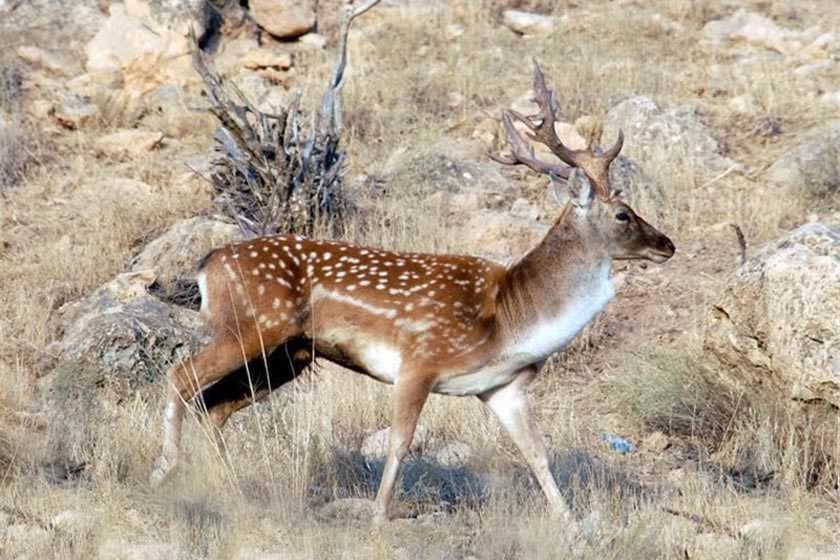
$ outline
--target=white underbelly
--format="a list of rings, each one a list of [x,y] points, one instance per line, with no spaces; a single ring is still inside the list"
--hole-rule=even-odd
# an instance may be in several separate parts
[[[462,396],[473,395],[479,395],[498,387],[505,385],[514,379],[520,370],[530,364],[511,359],[508,359],[485,366],[473,372],[442,378],[433,388],[433,392],[442,394]]]

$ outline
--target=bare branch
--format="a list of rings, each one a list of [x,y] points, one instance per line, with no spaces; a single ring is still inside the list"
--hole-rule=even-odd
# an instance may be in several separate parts
[[[374,7],[381,0],[368,0],[355,8],[347,7],[341,26],[337,51],[337,56],[327,88],[322,98],[319,117],[316,129],[321,136],[339,136],[342,129],[341,91],[343,87],[347,58],[347,44],[350,28],[354,19]]]
[[[313,234],[316,223],[325,220],[333,229],[341,227],[340,215],[346,210],[346,203],[341,195],[343,180],[342,171],[346,157],[340,147],[341,123],[341,91],[347,60],[347,37],[352,21],[375,5],[381,0],[369,0],[345,13],[334,68],[322,100],[320,111],[314,119],[300,112],[300,94],[293,94],[285,108],[275,115],[261,112],[235,84],[223,84],[222,80],[211,68],[192,34],[194,67],[205,83],[211,111],[219,120],[220,126],[215,135],[218,156],[214,161],[210,178],[216,192],[216,200],[223,213],[229,216],[248,237],[283,232]]]

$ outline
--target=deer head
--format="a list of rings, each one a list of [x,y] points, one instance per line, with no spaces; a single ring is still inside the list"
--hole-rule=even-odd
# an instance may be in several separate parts
[[[503,111],[502,120],[510,155],[489,154],[492,159],[505,165],[523,165],[535,171],[550,176],[552,186],[564,182],[568,185],[571,197],[563,216],[579,231],[584,242],[597,252],[605,251],[612,259],[645,259],[659,263],[667,261],[674,253],[675,248],[671,240],[643,219],[625,202],[620,199],[610,186],[609,166],[620,153],[624,139],[621,130],[614,145],[604,151],[595,146],[582,150],[569,149],[558,137],[555,128],[555,104],[553,92],[546,87],[545,78],[538,64],[534,60],[534,100],[540,111],[534,116],[525,116],[511,110]],[[513,125],[514,118],[524,124],[530,132],[530,138],[547,146],[563,163],[547,163],[536,158],[533,148],[519,133]]]

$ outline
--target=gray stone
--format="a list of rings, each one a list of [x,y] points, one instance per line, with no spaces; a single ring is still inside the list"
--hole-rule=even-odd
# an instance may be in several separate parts
[[[840,193],[840,121],[835,121],[810,134],[808,138],[781,156],[767,171],[767,179],[772,185],[791,187],[807,194],[821,196]]]
[[[704,346],[726,366],[719,369],[723,380],[740,389],[755,388],[772,391],[782,398],[808,403],[823,402],[840,407],[840,301],[840,231],[816,222],[800,227],[764,248],[739,268],[722,295],[709,311],[706,318]]]
[[[391,428],[389,427],[377,431],[366,437],[361,446],[361,452],[364,457],[369,460],[374,459],[381,459],[387,456]],[[411,446],[412,450],[422,449],[427,444],[429,432],[427,426],[418,423]]]
[[[39,381],[49,419],[50,435],[53,452],[63,459],[79,459],[78,454],[89,448],[97,430],[107,425],[117,406],[138,396],[147,398],[156,394],[166,370],[196,349],[201,342],[207,342],[209,336],[197,312],[165,303],[147,292],[156,276],[149,271],[122,274],[81,300],[63,305],[55,316],[55,334],[45,353],[49,358],[40,366],[46,373]]]
[[[517,33],[524,35],[538,35],[552,33],[556,27],[556,20],[552,17],[524,11],[508,9],[503,12],[503,23],[509,28]]]
[[[694,163],[699,170],[705,170],[709,173],[719,173],[731,167],[735,163],[721,154],[721,145],[699,118],[695,106],[684,106],[663,112],[652,99],[644,96],[637,96],[625,100],[613,107],[607,114],[604,125],[604,138],[616,138],[619,130],[623,130],[625,137],[623,155],[642,162],[664,160]]]
[[[126,9],[132,7],[113,2],[110,6],[109,17],[86,46],[86,69],[90,72],[119,70],[141,59],[152,59],[159,62],[189,53],[189,44],[182,34],[162,29],[152,29],[146,22],[128,13]]]
[[[64,127],[73,130],[80,129],[95,123],[99,116],[100,112],[97,106],[87,102],[77,96],[70,96],[65,101],[55,108],[53,115],[56,120]]]
[[[97,150],[106,155],[117,158],[133,158],[140,157],[160,147],[164,135],[159,131],[132,129],[122,129],[104,135],[97,138],[94,144]]]
[[[463,442],[457,441],[454,441],[445,443],[433,451],[432,458],[436,463],[446,467],[456,467],[465,464],[472,456],[473,452],[470,446]]]
[[[178,221],[161,235],[146,245],[143,249],[131,262],[131,270],[137,272],[147,270],[153,270],[158,283],[170,285],[177,280],[193,277],[198,261],[212,249],[240,239],[242,234],[235,225],[206,217],[195,217]]]
[[[818,32],[815,28],[804,31],[799,31],[782,27],[763,15],[746,10],[740,9],[729,17],[708,22],[703,29],[703,35],[705,39],[714,43],[733,41],[743,41],[764,47],[776,50],[783,53],[796,52],[802,48],[803,42],[814,40]]]
[[[155,89],[143,98],[144,109],[142,123],[145,127],[163,132],[167,137],[180,138],[202,134],[210,136],[217,125],[215,118],[206,111],[206,100],[194,97],[187,93],[183,87],[172,84],[164,84]]]

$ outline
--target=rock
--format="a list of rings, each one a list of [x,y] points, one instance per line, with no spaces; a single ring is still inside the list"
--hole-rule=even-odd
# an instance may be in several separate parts
[[[819,99],[823,103],[827,105],[836,106],[840,107],[840,90],[831,92],[827,92],[821,95]]]
[[[204,217],[195,217],[178,221],[164,233],[146,245],[143,249],[131,262],[131,270],[135,272],[146,270],[153,270],[158,283],[171,284],[180,279],[193,277],[197,262],[212,249],[242,238],[241,233],[235,225]]]
[[[458,441],[454,441],[446,443],[432,452],[432,460],[441,465],[447,467],[455,467],[460,466],[469,461],[473,454],[471,447],[465,443]]]
[[[712,533],[703,533],[696,536],[691,547],[693,553],[689,557],[694,558],[736,558],[740,557],[740,543],[735,539],[729,536]]]
[[[316,49],[322,49],[326,46],[327,42],[327,38],[320,34],[316,33],[308,33],[298,38],[298,43]]]
[[[654,13],[649,16],[652,23],[666,33],[671,34],[680,34],[685,33],[685,26],[659,13]]]
[[[121,88],[124,83],[122,72],[115,70],[83,73],[73,78],[66,83],[67,89],[78,96],[83,97],[91,98],[101,94],[107,94],[107,92]]]
[[[556,20],[552,17],[523,11],[510,9],[503,12],[503,24],[515,32],[524,35],[538,35],[552,33],[556,27]]]
[[[663,210],[666,206],[664,190],[660,184],[648,175],[634,162],[620,155],[612,164],[609,171],[610,175],[610,183],[614,192],[619,193],[621,197],[637,211],[647,219],[654,221],[660,221],[664,216]],[[552,189],[553,196],[559,206],[564,206],[569,200],[568,190],[561,184]]]
[[[140,204],[152,203],[153,199],[156,195],[156,189],[147,183],[133,179],[121,177],[114,177],[107,180],[104,184],[101,182],[86,182],[81,185],[80,189],[83,193],[92,203],[98,201],[104,196],[118,197],[124,200],[128,200],[135,201]]]
[[[142,21],[157,31],[162,30],[168,30],[185,36],[192,26],[197,37],[202,37],[206,29],[210,10],[203,0],[125,0],[125,9],[127,14]]]
[[[714,43],[719,43],[729,41],[742,41],[768,48],[784,53],[792,52],[799,49],[803,46],[803,41],[812,40],[815,29],[804,32],[783,28],[765,16],[742,9],[724,19],[710,21],[703,27],[703,34],[706,39]]]
[[[671,443],[668,437],[660,431],[655,431],[644,438],[642,442],[642,448],[646,451],[657,454],[661,453],[670,447]]]
[[[45,353],[49,358],[40,369],[48,373],[39,382],[50,420],[52,449],[61,459],[76,460],[92,443],[98,429],[108,425],[119,403],[136,398],[158,397],[159,383],[168,367],[179,361],[209,338],[199,314],[185,308],[167,304],[146,292],[156,278],[152,272],[123,273],[81,300],[63,305],[54,316],[55,334]]]
[[[204,106],[204,100],[197,99],[189,95],[182,86],[171,84],[165,84],[155,89],[143,98],[143,114],[141,122],[145,127],[154,130],[160,130],[168,137],[179,139],[196,134],[200,135],[211,136],[217,125],[215,118],[206,111],[201,110]]]
[[[723,381],[739,389],[766,390],[783,399],[794,399],[803,403],[825,402],[835,407],[840,407],[840,307],[840,230],[817,223],[802,226],[770,244],[753,256],[737,271],[722,295],[706,316],[704,347],[724,364],[720,371]]]
[[[523,255],[538,244],[548,230],[549,226],[517,217],[503,210],[480,209],[469,213],[466,223],[463,219],[457,224],[453,225],[456,237],[461,240],[464,248],[482,257],[502,263],[508,263]]]
[[[98,151],[106,155],[118,158],[138,157],[159,147],[163,139],[163,134],[158,131],[153,131],[133,129],[123,129],[102,136],[95,141],[95,146]]]
[[[353,521],[364,523],[370,523],[375,511],[375,506],[373,501],[359,498],[346,498],[332,501],[321,507],[317,512],[317,517],[323,521],[338,521],[342,522]]]
[[[36,99],[28,103],[26,107],[28,114],[38,120],[45,120],[52,117],[55,111],[55,105],[52,101],[44,99]]]
[[[259,26],[278,38],[290,39],[303,35],[315,27],[316,19],[315,0],[250,0],[249,9],[254,20]]]
[[[512,216],[526,221],[535,222],[539,219],[541,213],[539,209],[525,199],[519,198],[513,202],[509,211]]]
[[[757,113],[760,109],[759,104],[755,97],[749,94],[744,94],[731,98],[728,102],[728,106],[735,112],[749,115]]]
[[[810,134],[807,139],[780,157],[767,171],[767,179],[773,185],[781,187],[791,187],[807,194],[821,196],[834,194],[840,192],[840,121],[835,121]]]
[[[253,70],[263,69],[268,68],[287,69],[292,66],[292,58],[291,53],[275,51],[263,48],[264,49],[254,49],[245,54],[240,60],[240,64],[244,67]]]
[[[96,122],[100,114],[100,112],[97,106],[87,102],[76,96],[71,96],[55,108],[53,115],[60,125],[71,130],[75,130],[86,127]]]
[[[114,539],[105,542],[99,546],[97,558],[103,560],[177,560],[179,557],[179,549],[177,545],[172,543],[152,542],[138,543],[124,542]]]
[[[54,54],[34,46],[19,46],[16,52],[19,58],[37,68],[40,68],[61,76],[67,76],[72,74],[68,64],[62,61]]]
[[[472,132],[471,137],[479,141],[484,145],[489,148],[493,146],[496,140],[498,128],[498,122],[496,119],[488,118],[483,118],[478,124]]]
[[[184,36],[169,32],[153,31],[139,19],[127,15],[124,5],[115,3],[110,6],[110,16],[86,46],[87,59],[85,68],[90,72],[120,70],[139,59],[149,57],[158,60],[189,54],[189,46]]]
[[[804,64],[794,69],[793,74],[798,77],[809,77],[822,72],[829,72],[835,67],[836,63],[832,60],[820,60],[820,61]]]
[[[258,105],[267,97],[271,89],[271,87],[266,78],[259,73],[252,71],[243,71],[236,76],[232,81],[252,104]]]
[[[390,427],[376,431],[366,437],[362,444],[361,451],[362,455],[368,460],[384,458],[387,454],[390,434]],[[418,424],[411,446],[411,450],[417,450],[421,449],[427,444],[429,435],[428,428],[422,424]]]
[[[609,111],[605,120],[603,134],[606,139],[616,139],[619,129],[624,131],[625,139],[623,155],[644,162],[651,160],[660,161],[664,158],[670,161],[686,161],[693,162],[701,172],[719,173],[731,167],[735,163],[721,154],[721,147],[718,141],[698,117],[696,108],[692,106],[684,106],[663,112],[652,99],[644,96],[637,96],[624,100]]]

